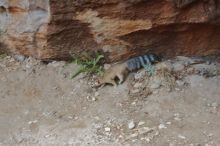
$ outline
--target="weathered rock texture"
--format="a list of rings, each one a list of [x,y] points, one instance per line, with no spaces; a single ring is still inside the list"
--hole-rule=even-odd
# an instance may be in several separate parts
[[[43,57],[48,52],[44,50],[47,45],[47,27],[50,20],[49,9],[49,2],[45,0],[0,0],[0,29],[1,33],[0,38],[0,45],[1,49],[5,49],[8,51],[15,53],[19,53],[27,55],[31,55],[37,57]]]
[[[43,59],[67,59],[72,53],[84,50],[103,50],[106,54],[109,60],[114,61],[125,59],[132,56],[144,53],[151,52],[164,56],[169,57],[177,55],[205,55],[209,54],[220,53],[220,0],[126,0],[49,0],[0,0],[0,27],[1,31],[0,42],[1,47],[14,53],[18,53]]]

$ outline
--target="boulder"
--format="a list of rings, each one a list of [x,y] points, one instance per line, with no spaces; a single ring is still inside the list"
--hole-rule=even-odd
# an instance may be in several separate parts
[[[125,59],[145,53],[155,53],[161,56],[168,57],[172,57],[177,55],[186,56],[206,55],[211,54],[220,53],[220,0],[126,0],[128,1],[120,0],[55,0],[0,0],[0,48],[10,52],[31,56],[44,60],[53,59],[67,59],[71,57],[71,54],[87,50],[101,50],[106,56],[107,62],[112,62]]]

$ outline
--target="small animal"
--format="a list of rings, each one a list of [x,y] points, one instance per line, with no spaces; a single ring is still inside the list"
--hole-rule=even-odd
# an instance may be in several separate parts
[[[115,64],[107,70],[106,70],[104,74],[98,81],[98,86],[104,85],[107,84],[111,84],[115,86],[117,86],[115,79],[119,79],[119,84],[122,84],[126,77],[127,77],[128,73],[139,69],[145,67],[145,65],[150,64],[150,65],[152,64],[160,61],[160,58],[154,54],[148,54],[144,55],[132,58],[124,62],[122,62]]]

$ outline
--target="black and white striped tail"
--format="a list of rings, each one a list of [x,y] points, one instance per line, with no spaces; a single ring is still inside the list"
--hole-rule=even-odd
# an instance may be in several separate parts
[[[132,58],[127,61],[128,70],[131,71],[137,70],[141,68],[142,68],[147,65],[151,65],[152,64],[160,61],[160,58],[154,54],[147,54],[145,55],[144,55]]]

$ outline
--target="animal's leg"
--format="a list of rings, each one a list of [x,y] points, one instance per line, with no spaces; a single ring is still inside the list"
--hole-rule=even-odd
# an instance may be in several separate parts
[[[117,76],[119,79],[119,84],[122,84],[124,80],[124,75],[122,74],[117,74]]]
[[[116,82],[112,79],[108,82],[111,84],[116,87],[117,86]]]

